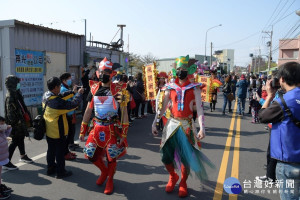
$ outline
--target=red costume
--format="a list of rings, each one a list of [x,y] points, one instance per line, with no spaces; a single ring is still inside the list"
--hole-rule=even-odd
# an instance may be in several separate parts
[[[94,109],[95,116],[92,121],[93,127],[90,132],[84,148],[85,157],[87,158],[101,170],[101,175],[95,183],[99,185],[103,184],[108,177],[104,194],[111,194],[113,191],[113,178],[116,168],[116,160],[120,157],[126,154],[127,141],[126,138],[128,129],[127,106],[124,110],[123,101],[117,101],[116,99],[120,94],[124,88],[124,85],[111,83],[109,87],[103,87],[100,82],[90,81],[91,92],[88,97],[89,103],[89,109]],[[82,121],[80,136],[84,135],[87,131],[87,123]],[[108,162],[107,167],[103,160],[105,155]]]

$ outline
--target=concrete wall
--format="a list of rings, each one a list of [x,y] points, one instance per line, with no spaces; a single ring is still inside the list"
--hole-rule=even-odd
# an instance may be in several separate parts
[[[49,78],[53,76],[59,77],[62,73],[66,72],[66,54],[61,53],[47,52],[46,51],[46,56],[47,56],[50,62],[51,63],[46,63],[46,74],[44,77],[44,91],[48,91],[46,83]]]

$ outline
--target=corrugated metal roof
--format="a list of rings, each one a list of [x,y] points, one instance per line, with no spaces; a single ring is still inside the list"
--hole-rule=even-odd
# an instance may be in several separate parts
[[[85,35],[74,34],[76,33],[71,33],[66,31],[50,28],[39,25],[32,24],[25,22],[14,19],[12,20],[4,20],[0,21],[0,27],[3,26],[13,26],[17,24],[29,27],[32,27],[44,30],[55,32],[63,34],[70,35],[78,37],[81,37]]]

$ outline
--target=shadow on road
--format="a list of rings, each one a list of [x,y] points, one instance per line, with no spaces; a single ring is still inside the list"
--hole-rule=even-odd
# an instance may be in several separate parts
[[[46,172],[47,166],[44,164],[36,163],[32,163],[32,165],[35,165],[40,167],[43,169],[35,170],[18,170],[10,171],[2,175],[2,179],[3,179],[5,183],[19,184],[23,184],[30,183],[34,185],[49,185],[53,183],[51,181],[40,176],[38,175],[41,174],[46,174]]]

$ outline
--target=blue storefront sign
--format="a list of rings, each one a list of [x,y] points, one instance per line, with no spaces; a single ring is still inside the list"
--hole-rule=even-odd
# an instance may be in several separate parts
[[[15,49],[15,53],[16,59],[15,61],[16,65],[16,76],[20,78],[20,85],[21,85],[20,89],[24,98],[25,103],[27,106],[38,105],[42,103],[42,98],[44,91],[44,86],[43,88],[44,82],[43,78],[44,70],[44,52]]]

